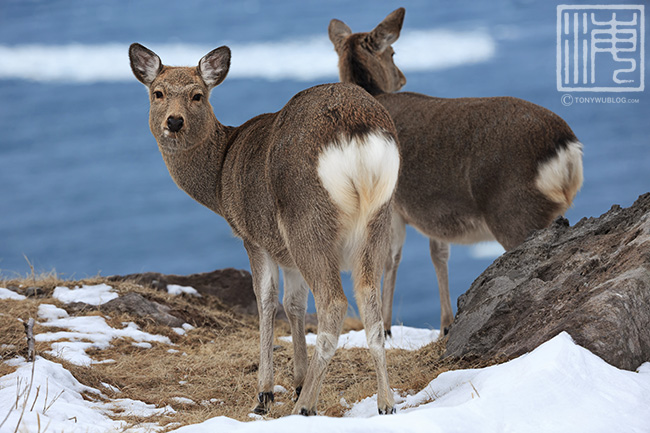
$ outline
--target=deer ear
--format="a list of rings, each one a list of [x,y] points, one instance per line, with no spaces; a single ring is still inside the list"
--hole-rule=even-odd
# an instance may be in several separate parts
[[[346,24],[341,21],[336,19],[332,19],[328,27],[328,31],[329,37],[336,50],[342,41],[352,33],[350,28]]]
[[[405,12],[405,8],[398,8],[398,9],[389,14],[379,25],[368,34],[367,39],[372,49],[380,53],[382,52],[398,39],[403,23]]]
[[[129,49],[129,54],[131,69],[136,78],[146,86],[149,87],[154,80],[159,74],[163,67],[161,60],[154,52],[137,43],[133,43]]]
[[[230,65],[231,53],[230,49],[226,46],[222,46],[213,50],[202,58],[199,62],[198,66],[198,70],[202,78],[208,87],[211,89],[221,83],[225,78],[229,70]]]

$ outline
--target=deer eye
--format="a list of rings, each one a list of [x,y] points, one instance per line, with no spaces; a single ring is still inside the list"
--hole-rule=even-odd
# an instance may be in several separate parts
[[[153,92],[154,97],[157,99],[161,99],[163,97],[163,93],[160,91],[157,91]]]
[[[196,94],[192,97],[193,102],[194,101],[201,101],[201,100],[203,96],[203,95],[198,93]]]

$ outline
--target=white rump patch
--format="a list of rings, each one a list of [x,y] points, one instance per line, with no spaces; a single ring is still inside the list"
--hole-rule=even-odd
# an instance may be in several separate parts
[[[582,185],[583,179],[582,152],[582,144],[577,141],[568,143],[566,147],[558,152],[556,156],[545,162],[539,166],[538,175],[536,182],[537,187],[548,199],[557,203],[562,204],[568,208]]]
[[[378,209],[391,199],[397,183],[400,164],[399,152],[395,141],[389,136],[381,132],[372,132],[363,137],[342,138],[323,151],[319,158],[318,173],[322,183],[344,218],[343,224],[344,262],[348,264],[348,259],[358,241],[365,235],[365,228],[370,219]]]

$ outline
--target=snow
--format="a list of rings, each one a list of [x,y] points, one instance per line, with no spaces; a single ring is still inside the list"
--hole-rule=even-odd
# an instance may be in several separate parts
[[[273,420],[252,414],[246,423],[222,416],[176,429],[176,433],[208,433],[213,431],[283,433],[288,431],[385,432],[473,432],[482,433],[539,431],[543,432],[602,433],[619,432],[650,433],[650,362],[641,365],[636,372],[617,369],[575,343],[567,333],[562,333],[531,352],[507,363],[481,369],[456,370],[440,374],[421,390],[407,394],[394,393],[397,414],[388,416],[377,416],[376,394],[357,402],[346,401],[342,390],[341,405],[347,410],[343,418],[289,416]],[[164,428],[145,419],[156,414],[175,413],[171,407],[160,407],[129,399],[111,399],[99,390],[81,384],[61,364],[38,357],[33,364],[17,357],[3,362],[18,369],[0,378],[0,420],[8,418],[0,427],[0,433],[50,431],[90,432],[124,431],[130,433],[155,432]],[[121,329],[112,328],[102,316],[70,317],[66,311],[53,305],[43,304],[37,309],[40,326],[58,329],[53,332],[38,333],[35,338],[41,342],[51,342],[51,353],[76,364],[89,365],[97,363],[84,352],[89,348],[107,348],[115,338],[128,338],[145,351],[154,342],[172,345],[167,337],[142,332],[134,323],[123,323]],[[438,331],[394,326],[386,347],[413,350],[437,339]],[[72,290],[59,290],[64,299],[89,299],[92,303],[112,294],[110,287],[86,286]],[[365,332],[356,330],[340,337],[339,349],[365,346]],[[112,420],[118,415],[131,414],[146,421],[131,428],[122,421]],[[179,403],[196,404],[191,398],[178,396],[174,400]],[[119,393],[119,389],[109,384],[100,383],[103,390]],[[273,389],[277,394],[290,392],[277,384]],[[186,331],[194,329],[189,325],[178,329]],[[308,335],[308,341],[315,342],[315,335]],[[17,428],[23,407],[24,413]]]
[[[180,404],[192,405],[196,404],[194,401],[188,398],[184,397],[172,397],[172,400]]]
[[[0,299],[22,300],[26,299],[26,297],[6,288],[4,288],[0,287]]]
[[[78,382],[70,372],[64,369],[62,365],[38,357],[33,365],[23,361],[18,369],[13,373],[0,377],[0,417],[9,416],[0,429],[0,433],[9,433],[15,431],[23,406],[25,409],[18,432],[32,432],[45,431],[73,433],[77,432],[84,433],[120,431],[126,426],[125,422],[112,420],[110,416],[122,411],[147,418],[156,414],[168,412],[171,408],[160,408],[138,401],[126,399],[119,399],[106,402],[101,402],[102,393],[98,390],[84,385]],[[155,430],[150,424],[147,428],[131,428],[124,431],[137,433]],[[14,407],[18,391],[20,396],[17,409]],[[29,386],[33,367],[33,383]]]
[[[398,325],[391,326],[392,337],[386,339],[385,347],[388,349],[393,349],[416,350],[438,339],[439,331],[435,330],[420,329]],[[365,331],[352,331],[339,337],[338,348],[368,348]],[[308,345],[316,345],[317,334],[310,333],[306,335],[306,341]],[[292,338],[289,336],[278,338],[283,341],[291,342]]]
[[[281,385],[275,385],[273,389],[273,391],[275,394],[279,394],[286,393],[288,392],[286,388]]]
[[[112,287],[105,284],[100,284],[98,285],[83,285],[81,288],[77,287],[70,289],[67,287],[56,287],[54,291],[53,297],[58,300],[64,303],[81,302],[91,305],[100,305],[118,297],[119,295],[113,291]]]
[[[46,320],[56,320],[62,318],[68,317],[68,313],[63,309],[59,308],[54,305],[50,304],[40,304],[38,310],[38,318]]]
[[[386,432],[523,432],[536,431],[548,433],[556,432],[589,433],[634,432],[650,432],[650,408],[646,402],[650,391],[650,363],[646,363],[636,373],[617,369],[585,349],[576,345],[568,334],[562,333],[532,352],[507,363],[482,369],[452,371],[442,374],[415,396],[397,398],[397,415],[381,416],[376,415],[376,397],[371,397],[353,405],[344,418],[310,417],[292,416],[266,421],[239,422],[225,417],[216,417],[199,424],[182,427],[173,431],[179,433],[206,433],[214,431],[282,433],[287,431]]]
[[[176,334],[181,335],[185,335],[187,332],[192,330],[196,328],[195,327],[188,323],[184,323],[182,326],[183,327],[176,328],[172,328],[172,329]]]
[[[66,311],[50,304],[40,304],[38,312],[38,318],[46,320],[41,325],[45,327],[51,327],[65,329],[60,331],[35,334],[35,340],[41,342],[53,342],[50,349],[47,353],[66,360],[76,365],[88,366],[96,362],[86,354],[86,350],[93,348],[102,350],[109,347],[112,340],[116,338],[131,338],[135,344],[142,344],[147,343],[150,347],[150,342],[157,342],[165,344],[172,344],[168,337],[148,333],[140,330],[136,324],[131,322],[125,323],[123,329],[116,329],[108,325],[102,316],[89,316],[69,317]]]
[[[169,284],[168,286],[167,284],[167,292],[172,295],[176,295],[187,294],[199,297],[201,296],[198,292],[197,290],[190,286],[185,286]]]

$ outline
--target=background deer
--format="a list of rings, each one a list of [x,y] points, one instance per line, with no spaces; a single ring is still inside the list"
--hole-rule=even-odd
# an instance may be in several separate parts
[[[448,284],[449,243],[467,244],[496,239],[507,251],[521,244],[532,231],[546,227],[569,208],[583,181],[582,146],[568,125],[551,111],[521,99],[504,97],[444,99],[408,92],[396,93],[406,82],[405,75],[394,65],[392,44],[398,39],[406,10],[399,8],[390,14],[370,33],[353,33],[347,25],[335,18],[329,24],[329,36],[339,57],[340,81],[358,84],[379,100],[388,110],[396,126],[401,148],[402,166],[394,201],[394,214],[391,248],[385,270],[382,304],[385,330],[390,333],[392,306],[396,274],[405,235],[405,224],[410,224],[430,239],[430,252],[438,280],[441,308],[441,328],[445,335],[453,319]]]
[[[273,400],[273,370],[272,359],[273,323],[278,293],[278,265],[283,269],[286,282],[284,305],[290,322],[294,345],[294,383],[299,397],[293,413],[315,414],[318,395],[327,366],[336,349],[347,305],[340,278],[341,269],[352,269],[354,289],[377,374],[379,413],[394,413],[393,397],[388,384],[380,303],[380,281],[389,246],[392,195],[397,181],[400,161],[394,126],[387,111],[366,92],[354,85],[337,83],[317,86],[298,93],[277,113],[262,114],[237,127],[224,126],[216,119],[209,101],[210,90],[225,80],[230,64],[230,49],[223,46],[212,51],[201,59],[197,67],[165,67],[156,54],[139,44],[132,44],[129,51],[132,72],[149,90],[151,106],[149,124],[170,174],[178,186],[197,201],[225,218],[235,234],[241,238],[249,256],[260,321],[260,349],[258,413],[267,413]],[[319,321],[316,349],[308,368],[304,329],[304,320],[307,303],[307,285],[314,294]]]

